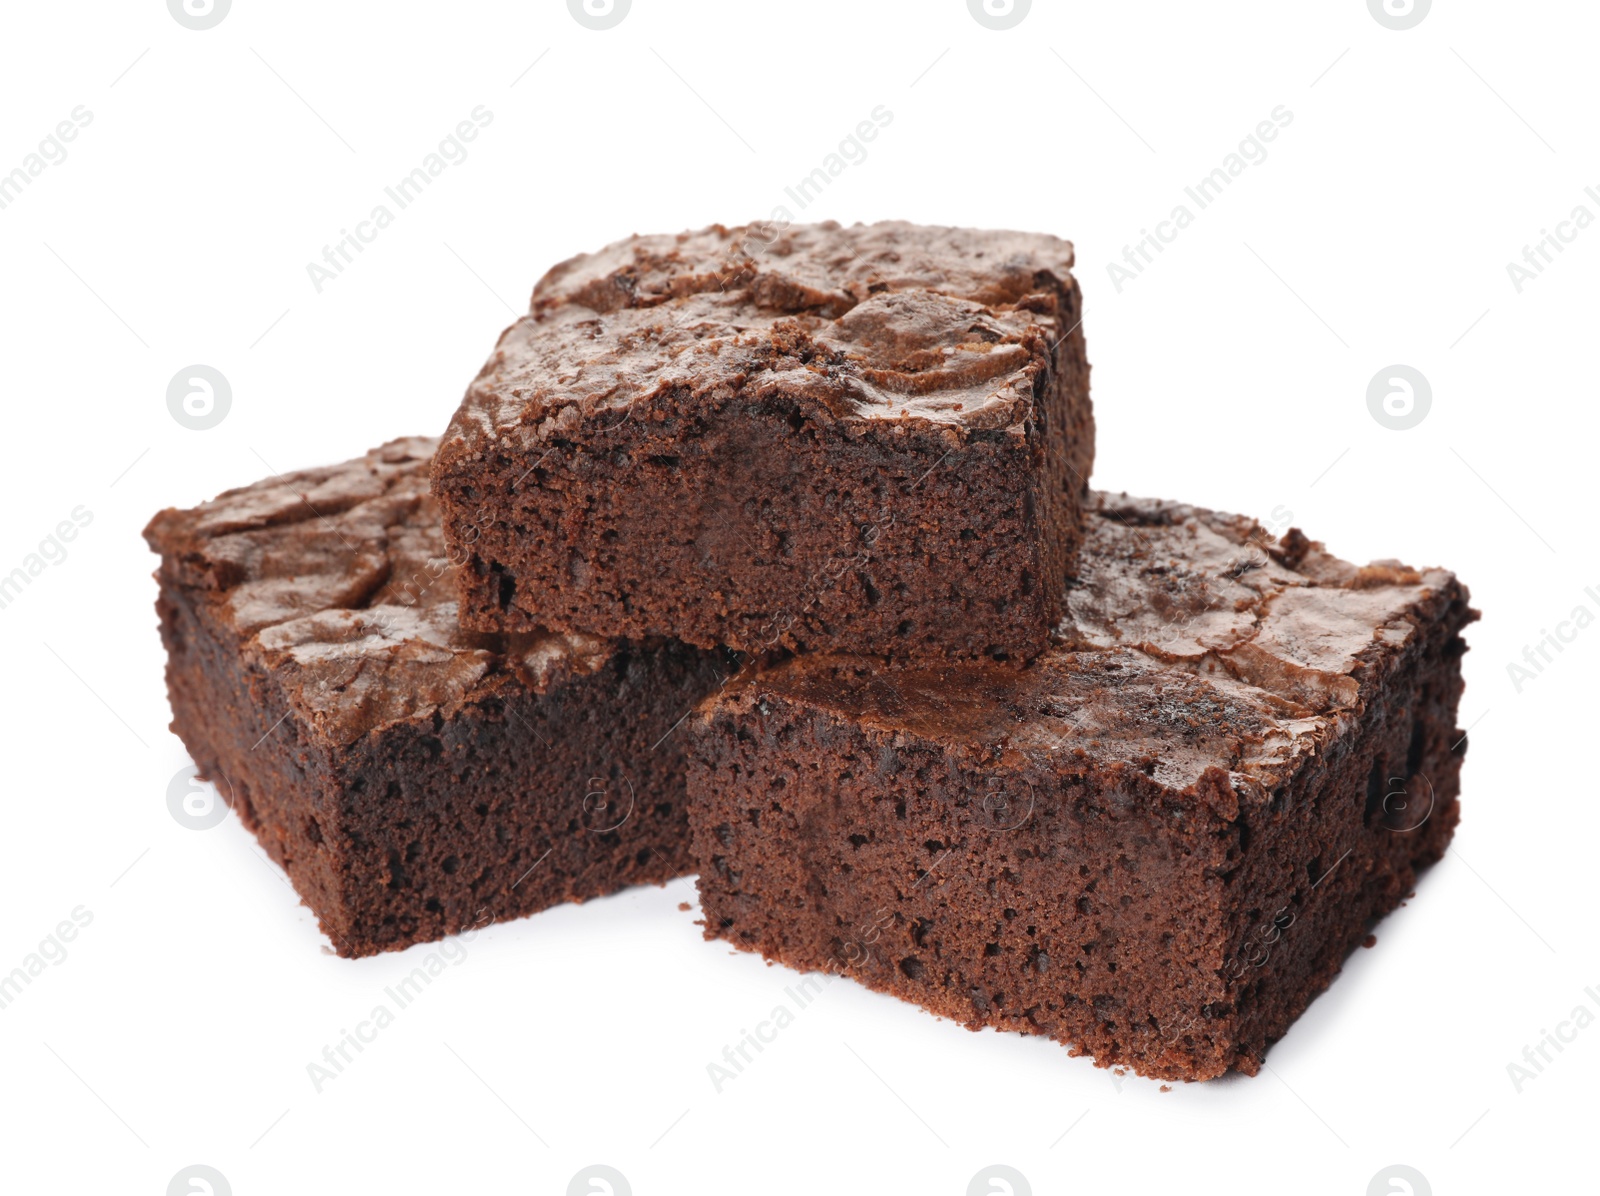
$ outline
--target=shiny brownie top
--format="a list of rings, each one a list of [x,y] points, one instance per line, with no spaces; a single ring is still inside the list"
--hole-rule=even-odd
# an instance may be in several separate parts
[[[465,704],[502,692],[509,683],[542,693],[564,675],[597,671],[611,656],[606,642],[573,634],[486,635],[463,631],[457,626],[457,596],[436,506],[428,490],[428,466],[437,443],[430,438],[398,439],[344,464],[276,476],[221,495],[190,510],[163,510],[147,526],[145,538],[162,557],[160,578],[206,602],[237,635],[243,661],[270,671],[311,735],[341,746],[396,723],[453,715]]]
[[[535,286],[529,312],[503,333],[495,351],[468,391],[443,441],[441,464],[507,447],[534,449],[544,441],[583,435],[585,426],[612,428],[626,418],[646,418],[663,398],[717,407],[737,397],[759,400],[780,395],[797,402],[807,418],[824,421],[912,423],[955,431],[1020,429],[1033,412],[1035,380],[1078,320],[1072,244],[1049,235],[922,226],[896,221],[844,228],[832,222],[819,225],[715,227],[673,235],[633,237],[557,265]]]

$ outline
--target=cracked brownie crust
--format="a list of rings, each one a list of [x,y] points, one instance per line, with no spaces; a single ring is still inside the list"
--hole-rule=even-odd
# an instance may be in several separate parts
[[[160,557],[158,601],[174,724],[195,761],[294,884],[341,955],[365,955],[688,872],[681,740],[662,737],[717,682],[719,662],[713,655],[675,644],[630,645],[542,631],[501,636],[461,631],[452,570],[426,477],[434,440],[398,440],[346,464],[279,477],[227,493],[194,509],[162,511],[145,532]]]
[[[535,288],[530,312],[505,332],[446,433],[432,472],[449,542],[462,554],[462,624],[485,630],[523,630],[538,625],[610,636],[670,635],[704,647],[850,651],[882,656],[1033,656],[1046,645],[1081,537],[1081,503],[1093,457],[1093,425],[1071,244],[1047,236],[884,223],[846,228],[831,223],[772,231],[753,226],[630,239],[555,267]]]
[[[1419,868],[1440,857],[1457,822],[1461,629],[1477,616],[1453,574],[1384,562],[1356,568],[1294,531],[1278,540],[1251,520],[1175,504],[1095,494],[1078,575],[1067,589],[1059,642],[1023,670],[990,666],[894,668],[847,656],[801,658],[739,681],[703,706],[690,765],[691,818],[707,934],[801,969],[833,969],[967,1025],[1049,1035],[1104,1066],[1124,1064],[1158,1079],[1206,1079],[1234,1068],[1250,1074],[1380,917],[1410,891]]]

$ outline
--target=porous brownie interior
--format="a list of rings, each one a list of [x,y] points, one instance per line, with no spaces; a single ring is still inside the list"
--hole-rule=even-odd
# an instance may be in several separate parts
[[[1045,647],[1080,538],[1081,504],[1094,446],[1078,292],[1065,243],[1023,237],[899,226],[801,228],[753,252],[745,229],[638,240],[556,268],[535,293],[532,313],[508,330],[451,424],[434,471],[450,539],[464,543],[463,622],[483,629],[544,625],[628,636],[671,634],[705,647],[723,643],[743,651],[845,649],[883,654],[1030,657]]]
[[[802,969],[832,968],[969,1025],[1048,1034],[1103,1065],[1126,1064],[1157,1078],[1207,1079],[1231,1068],[1254,1073],[1265,1051],[1335,974],[1343,958],[1443,850],[1457,819],[1460,629],[1474,616],[1453,576],[1385,564],[1357,570],[1293,533],[1278,542],[1251,521],[1180,506],[1098,496],[1062,646],[1022,670],[897,670],[840,658],[791,662],[710,702],[691,769],[692,817],[707,932]]]
[[[1124,1059],[1127,1026],[1165,1023],[1220,996],[1210,955],[1225,933],[1217,883],[1206,880],[1225,860],[1218,816],[1203,802],[1226,778],[1209,777],[1200,797],[1184,802],[1131,761],[1102,769],[1084,760],[1057,771],[1048,760],[1027,762],[973,743],[951,748],[938,727],[874,725],[759,686],[750,708],[719,710],[706,762],[691,762],[692,819],[707,932],[803,970],[835,970],[977,1029],[985,1025],[1050,1035],[1102,1060]],[[1074,658],[1052,688],[1055,701],[1073,701],[1094,687],[1117,686],[1128,720],[1190,714],[1215,700],[1213,687],[1197,680],[1183,689],[1121,652]],[[1008,689],[1002,678],[973,693],[969,673],[918,680],[918,696],[980,706]],[[1215,727],[1203,739],[1216,744],[1227,732]],[[1193,1051],[1217,1050],[1211,1042],[1196,1042]]]
[[[657,883],[691,872],[680,751],[656,743],[715,682],[703,655],[681,646],[611,656],[599,671],[565,685],[553,699],[507,680],[451,716],[379,730],[343,751],[318,742],[294,715],[280,683],[258,666],[242,668],[225,630],[205,627],[208,615],[170,594],[161,601],[175,727],[205,777],[213,781],[271,858],[285,870],[341,956],[361,956],[604,895],[634,884]]]

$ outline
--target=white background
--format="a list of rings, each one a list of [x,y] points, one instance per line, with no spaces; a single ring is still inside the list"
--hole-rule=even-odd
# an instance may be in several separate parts
[[[12,170],[80,104],[93,120],[0,214],[0,307],[6,426],[0,573],[10,572],[79,505],[94,521],[1,615],[7,778],[0,852],[0,972],[15,967],[79,905],[94,920],[0,1017],[0,1190],[160,1194],[187,1163],[215,1166],[238,1193],[561,1192],[585,1164],[617,1167],[636,1193],[845,1190],[960,1194],[986,1164],[1016,1167],[1035,1193],[1133,1191],[1362,1193],[1387,1164],[1414,1166],[1436,1194],[1571,1190],[1592,1183],[1600,1025],[1586,1030],[1518,1093],[1506,1067],[1600,987],[1594,912],[1594,687],[1600,628],[1587,628],[1519,694],[1506,667],[1581,603],[1598,615],[1593,338],[1600,229],[1586,229],[1519,294],[1505,268],[1600,185],[1593,121],[1594,5],[1450,0],[1408,32],[1384,28],[1361,0],[1292,4],[1038,2],[1014,30],[985,29],[959,0],[759,4],[639,0],[615,29],[584,28],[558,0],[450,4],[239,0],[213,30],[184,29],[159,0],[6,4],[0,41],[0,174]],[[795,219],[895,219],[1052,231],[1077,242],[1099,428],[1098,485],[1292,520],[1344,556],[1456,568],[1479,605],[1460,721],[1473,728],[1456,846],[1276,1048],[1261,1076],[1174,1088],[1101,1070],[1047,1041],[969,1032],[839,982],[719,1095],[705,1068],[781,1000],[794,975],[701,939],[689,880],[491,928],[335,1082],[315,1093],[305,1067],[432,949],[347,963],[324,953],[313,919],[235,821],[195,834],[167,814],[166,785],[188,758],[169,731],[143,526],[150,514],[274,472],[344,459],[394,435],[441,432],[463,388],[548,264],[624,235],[767,217],[783,204]],[[456,164],[318,294],[305,269],[480,104],[494,119]],[[1107,269],[1280,104],[1294,116],[1268,150],[1120,292]],[[220,369],[234,389],[227,419],[198,433],[168,415],[167,381],[195,362]],[[1368,380],[1400,362],[1432,381],[1432,410],[1409,432],[1382,427],[1366,408]],[[803,213],[784,194],[880,104],[894,115],[877,140]]]

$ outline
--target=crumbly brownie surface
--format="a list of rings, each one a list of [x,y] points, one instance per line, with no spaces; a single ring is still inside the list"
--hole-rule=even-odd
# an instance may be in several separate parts
[[[681,749],[674,740],[652,746],[716,682],[715,662],[708,654],[673,644],[629,645],[549,632],[494,636],[459,629],[455,583],[426,477],[434,440],[395,441],[352,462],[265,480],[189,510],[161,512],[145,533],[162,560],[157,579],[174,728],[201,769],[289,876],[341,955],[363,955],[684,873],[688,868]]]
[[[452,421],[433,468],[448,538],[465,559],[462,623],[488,631],[545,625],[607,636],[671,635],[702,646],[844,650],[891,656],[1032,656],[1045,646],[1081,536],[1081,502],[1093,457],[1093,425],[1071,244],[1049,236],[886,223],[845,228],[832,223],[775,230],[753,226],[630,239],[554,267],[534,290],[530,313],[507,330]]]
[[[801,969],[834,969],[966,1024],[1050,1035],[1105,1066],[1126,1065],[1163,1080],[1257,1071],[1269,1043],[1282,1036],[1378,918],[1410,891],[1418,868],[1440,857],[1458,819],[1461,629],[1476,616],[1454,575],[1384,562],[1358,569],[1293,530],[1279,541],[1250,520],[1175,504],[1097,495],[1059,643],[1022,670],[980,665],[893,669],[852,657],[804,657],[739,681],[704,706],[690,765],[691,819],[707,933]]]

